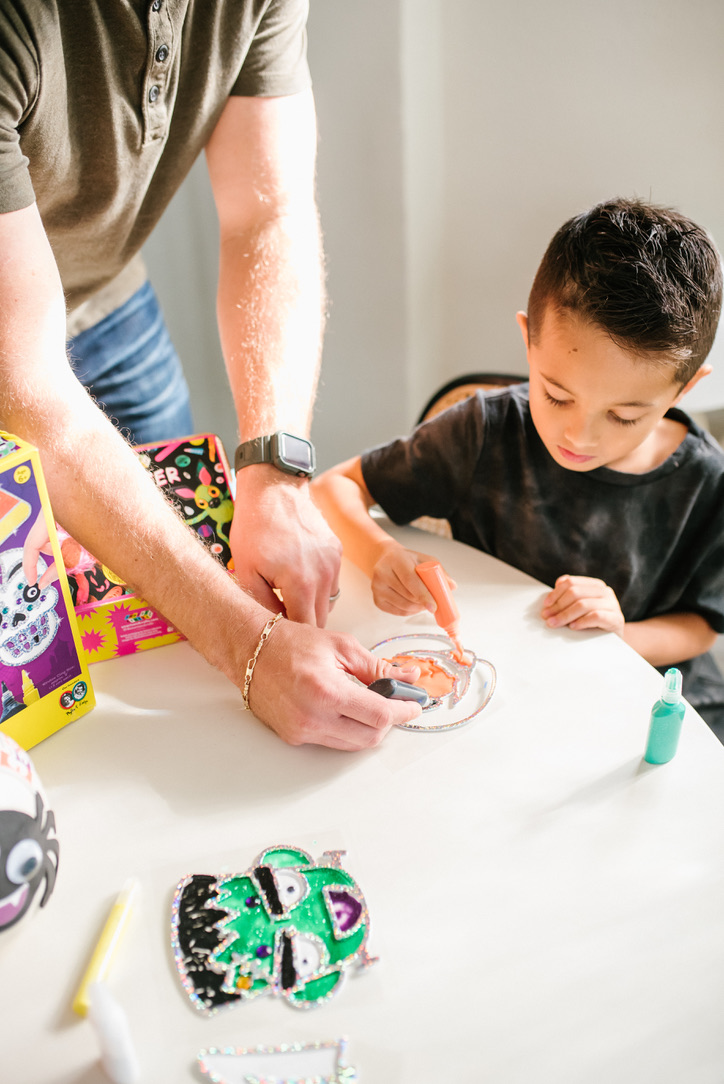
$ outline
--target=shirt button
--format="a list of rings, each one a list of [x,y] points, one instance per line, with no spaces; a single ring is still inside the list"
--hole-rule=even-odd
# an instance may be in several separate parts
[[[169,48],[165,45],[161,45],[158,49],[155,55],[156,60],[160,63],[162,63],[168,58],[169,54]]]
[[[148,94],[148,98],[151,103],[155,102],[159,96],[160,92],[160,87],[157,85],[153,85],[149,90]]]

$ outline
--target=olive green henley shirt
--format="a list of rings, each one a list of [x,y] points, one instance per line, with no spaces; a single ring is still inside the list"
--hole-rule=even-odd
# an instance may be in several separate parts
[[[74,333],[114,309],[141,285],[140,249],[211,134],[229,95],[273,97],[293,94],[311,85],[306,56],[307,0],[0,0],[0,214],[37,204],[58,264],[69,310],[87,314]]]

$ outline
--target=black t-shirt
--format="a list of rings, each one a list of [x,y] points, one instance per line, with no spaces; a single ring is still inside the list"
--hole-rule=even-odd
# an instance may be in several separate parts
[[[530,414],[527,383],[497,392],[476,394],[418,427],[410,436],[367,451],[362,458],[363,476],[372,496],[395,523],[405,524],[422,515],[448,519],[455,539],[487,552],[551,586],[561,574],[595,576],[614,589],[627,622],[673,612],[700,613],[718,633],[724,632],[724,453],[714,440],[681,411],[673,407],[667,414],[689,428],[683,442],[663,464],[646,474],[627,474],[603,467],[587,472],[569,471],[555,462],[538,436]],[[717,671],[702,659],[702,665],[681,664],[687,699],[700,708],[713,699],[724,703],[724,681],[715,689]],[[698,679],[697,673],[707,670],[707,691]]]

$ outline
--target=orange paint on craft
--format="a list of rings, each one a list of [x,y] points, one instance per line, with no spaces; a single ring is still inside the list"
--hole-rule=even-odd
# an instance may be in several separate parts
[[[470,660],[466,653],[461,641],[458,636],[447,631],[454,646],[453,658],[461,665],[470,666]]]
[[[438,699],[451,693],[455,683],[455,678],[441,666],[431,659],[412,655],[397,655],[388,661],[402,667],[416,666],[420,671],[420,675],[415,684],[425,689],[430,697]]]

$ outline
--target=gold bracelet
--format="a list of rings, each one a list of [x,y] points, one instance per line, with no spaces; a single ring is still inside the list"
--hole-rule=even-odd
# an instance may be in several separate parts
[[[260,651],[268,638],[277,622],[283,617],[281,611],[267,622],[262,631],[254,652],[247,664],[242,693],[244,706],[247,710],[251,710],[249,702],[249,692],[254,670]]]

